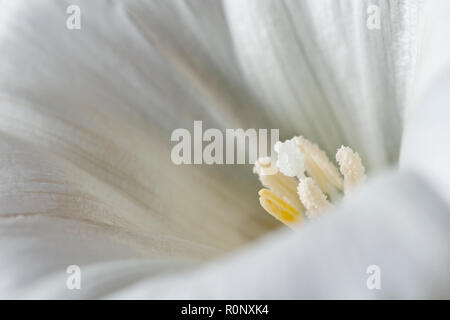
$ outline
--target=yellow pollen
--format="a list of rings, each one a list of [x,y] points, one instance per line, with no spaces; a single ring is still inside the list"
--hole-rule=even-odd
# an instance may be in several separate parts
[[[303,221],[303,216],[296,211],[293,207],[288,204],[268,189],[261,189],[258,193],[260,197],[259,200],[262,207],[270,214],[274,217],[293,229]]]
[[[363,165],[360,157],[358,153],[353,151],[350,147],[341,146],[336,155],[336,159],[340,166],[340,170],[344,178],[344,191],[346,195],[354,191],[360,184],[364,182],[365,178],[365,169]]]
[[[263,186],[268,189],[291,206],[298,212],[302,214],[304,213],[305,209],[298,197],[296,188],[298,183],[295,178],[286,176],[280,172],[273,174],[264,174],[264,170],[271,167],[272,163],[270,158],[262,158],[255,162],[254,172],[259,175],[259,178]]]
[[[314,218],[324,211],[332,207],[332,204],[327,200],[326,196],[317,185],[311,177],[299,179],[301,180],[298,186],[298,193],[301,200],[303,204],[307,210],[306,215],[310,218]]]

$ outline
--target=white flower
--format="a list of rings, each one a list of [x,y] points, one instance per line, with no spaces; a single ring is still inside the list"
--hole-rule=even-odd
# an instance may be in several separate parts
[[[380,1],[381,30],[369,30],[366,26],[368,1],[327,0],[125,1],[78,1],[82,17],[80,30],[68,30],[65,23],[67,2],[17,0],[0,3],[0,298],[449,298],[450,154],[450,47],[447,40],[450,29],[450,1]],[[245,166],[174,166],[170,161],[170,132],[176,128],[186,128],[199,119],[216,128],[280,128],[283,137],[306,136],[332,155],[341,145],[351,146],[360,156],[369,176],[366,183],[356,194],[295,234],[289,230],[270,231],[277,225],[256,203],[257,180]],[[378,265],[382,271],[382,290],[366,289],[367,266]],[[81,290],[66,289],[66,268],[71,265],[81,266]],[[315,179],[320,189],[330,187]]]

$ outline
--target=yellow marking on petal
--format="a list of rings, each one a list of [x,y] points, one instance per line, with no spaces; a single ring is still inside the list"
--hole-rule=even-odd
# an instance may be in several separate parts
[[[264,187],[269,189],[276,195],[283,200],[292,207],[298,212],[302,214],[305,212],[305,209],[297,195],[297,187],[298,183],[295,178],[286,176],[280,172],[270,175],[264,174],[264,170],[267,168],[271,168],[272,163],[270,158],[262,158],[255,162],[254,172],[259,175],[259,179]]]
[[[301,178],[298,187],[298,193],[301,200],[303,204],[307,209],[306,214],[309,218],[314,218],[324,211],[332,207],[332,204],[327,200],[326,196],[316,184],[313,178]]]
[[[260,197],[259,200],[261,205],[268,213],[288,226],[294,228],[303,220],[303,216],[296,211],[293,207],[288,204],[268,189],[261,189],[258,193]]]
[[[295,138],[295,140],[305,157],[305,165],[308,175],[313,178],[322,191],[326,193],[330,192],[330,184],[339,190],[343,190],[344,185],[342,177],[341,177],[337,168],[329,159],[325,152],[316,145],[305,138],[301,136]]]
[[[358,186],[364,182],[365,178],[365,169],[363,165],[360,157],[358,153],[353,151],[350,147],[341,146],[338,150],[336,154],[336,159],[340,166],[340,170],[344,178],[344,191],[346,195],[354,191]]]

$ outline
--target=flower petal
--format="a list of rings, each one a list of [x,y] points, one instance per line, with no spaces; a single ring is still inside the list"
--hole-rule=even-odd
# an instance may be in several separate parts
[[[201,5],[194,1],[125,2],[117,1],[79,1],[82,17],[80,30],[67,30],[66,25],[66,3],[59,1],[34,2],[14,0],[14,4],[2,5],[0,47],[0,139],[6,143],[0,147],[1,156],[9,165],[0,168],[4,190],[17,189],[17,195],[3,194],[0,215],[22,214],[31,208],[41,213],[86,220],[116,226],[134,226],[138,229],[153,230],[215,248],[220,251],[234,248],[274,227],[275,222],[261,213],[257,203],[256,191],[258,184],[248,167],[241,166],[230,171],[224,167],[176,166],[170,161],[170,132],[179,127],[191,129],[195,119],[203,119],[205,127],[235,127],[245,123],[245,115],[252,112],[250,99],[239,88],[242,83],[239,70],[234,60],[231,43],[220,3],[210,2]],[[36,173],[33,183],[23,178],[22,171]],[[44,187],[47,176],[51,177],[53,185]],[[20,199],[27,192],[37,196]],[[248,107],[243,110],[240,106],[248,100]],[[66,193],[65,198],[57,194],[62,189]],[[67,201],[72,204],[70,210],[63,204]],[[43,169],[38,161],[46,163]]]
[[[31,217],[19,217],[1,218],[0,223],[0,269],[5,276],[0,277],[0,298],[6,299],[21,298],[69,298],[74,299],[79,297],[93,298],[121,289],[121,285],[128,285],[141,278],[194,266],[205,258],[205,249],[198,245],[184,240],[149,232],[136,235],[122,228],[73,219],[36,215]],[[81,273],[81,290],[69,290],[65,283],[70,275],[67,272],[68,266],[79,265]],[[110,278],[101,276],[101,272],[93,275],[98,263],[102,266],[99,270],[103,271],[106,265],[114,270],[111,274],[129,275],[126,281],[114,281]],[[96,278],[104,278],[100,282],[96,282],[95,288],[86,285]]]
[[[42,231],[54,229],[55,221],[29,221],[18,228],[11,222],[8,229],[4,221],[0,229],[14,250],[6,250],[6,257],[14,261],[28,262],[33,256],[21,254],[29,250],[53,258],[41,261],[37,269],[29,270],[25,264],[18,264],[20,272],[9,267],[3,251],[0,271],[23,275],[27,272],[40,274],[38,270],[53,270],[47,278],[24,277],[24,281],[11,292],[20,296],[20,292],[27,292],[29,298],[151,298],[208,298],[244,299],[315,298],[450,298],[448,286],[450,275],[448,267],[450,262],[449,237],[450,216],[446,205],[419,176],[410,173],[396,174],[376,178],[341,207],[307,226],[299,233],[285,232],[273,233],[264,240],[234,254],[198,267],[195,260],[183,259],[169,263],[163,259],[156,261],[141,256],[140,260],[130,259],[122,243],[117,244],[114,235],[103,233],[101,238],[96,240],[96,227],[83,228],[86,238],[80,237],[76,227],[72,222],[61,223],[60,233],[55,238],[51,235],[40,238],[37,244],[35,237],[12,237],[16,232],[20,235],[32,235],[37,226]],[[68,263],[80,265],[82,272],[82,290],[68,290],[65,286],[67,275],[64,271]],[[374,265],[380,268],[381,290],[369,290],[367,286],[368,267]],[[54,240],[62,238],[67,251],[55,245]],[[171,268],[165,273],[157,272],[165,267],[167,263]],[[106,261],[95,263],[88,263],[102,259]]]
[[[321,0],[302,1],[288,0],[275,1],[265,0],[226,0],[226,11],[237,53],[249,83],[262,99],[267,112],[275,119],[273,127],[282,126],[287,137],[295,135],[303,135],[319,144],[332,155],[343,143],[360,152],[364,163],[371,168],[397,161],[402,129],[402,116],[411,88],[412,75],[415,71],[419,28],[422,18],[420,1],[377,1],[381,22],[381,29],[370,30],[367,26],[371,1]]]
[[[410,173],[385,175],[373,181],[350,201],[325,217],[304,228],[303,232],[297,234],[287,233],[272,234],[264,240],[227,258],[221,259],[194,271],[182,272],[176,276],[164,276],[137,283],[106,297],[110,298],[162,298],[281,299],[318,298],[322,299],[439,298],[450,298],[449,284],[450,275],[448,266],[450,262],[449,234],[450,218],[446,204],[416,175]],[[368,290],[367,281],[371,274],[367,273],[368,267],[374,265],[380,268],[381,290]]]
[[[426,45],[423,49],[423,55],[421,71],[417,79],[416,88],[415,103],[411,105],[405,126],[405,132],[403,136],[400,163],[400,169],[412,169],[422,173],[450,205],[450,107],[450,47],[447,36],[450,32],[450,3],[446,1],[434,1],[429,4],[430,15],[434,17],[429,26],[429,34]]]

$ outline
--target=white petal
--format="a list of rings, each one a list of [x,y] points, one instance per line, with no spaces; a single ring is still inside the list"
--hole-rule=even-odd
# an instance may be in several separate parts
[[[413,111],[406,125],[406,129],[403,138],[400,166],[401,169],[412,169],[423,174],[448,203],[450,206],[450,107],[450,69],[447,69],[441,76],[436,78],[435,82],[431,82],[428,91],[424,93],[417,107]]]
[[[204,259],[205,248],[183,240],[167,236],[150,233],[133,234],[123,228],[91,223],[87,221],[35,215],[31,217],[21,217],[1,218],[0,223],[0,270],[5,273],[0,279],[0,298],[6,299],[19,298],[43,298],[47,297],[72,298],[94,298],[119,289],[141,278],[194,266]],[[75,264],[81,268],[81,290],[69,290],[66,283],[68,277],[67,268]],[[128,274],[127,281],[108,279],[108,274],[113,277],[119,274],[124,278]],[[93,274],[97,265],[101,265],[99,274]],[[104,265],[115,272],[104,272]]]
[[[434,17],[429,23],[429,31],[426,44],[422,51],[422,65],[416,81],[416,88],[415,103],[411,105],[405,126],[405,132],[403,136],[400,163],[400,169],[412,169],[423,174],[446,201],[450,206],[450,97],[450,45],[448,41],[448,35],[450,31],[450,1],[438,1],[429,2],[430,16]]]
[[[349,145],[361,154],[364,164],[371,167],[397,161],[402,129],[402,113],[411,90],[410,85],[416,65],[419,26],[422,18],[420,1],[378,1],[381,17],[381,29],[369,30],[366,23],[369,16],[366,9],[373,3],[369,1],[308,0],[304,1],[287,0],[283,1],[257,0],[226,0],[226,11],[239,59],[251,86],[264,102],[264,106],[276,120],[274,126],[280,126],[286,136],[303,135],[319,144],[332,155],[341,144]]]
[[[59,1],[14,1],[14,5],[2,6],[2,31],[0,35],[0,139],[8,144],[6,136],[11,136],[13,148],[0,146],[1,157],[17,163],[17,168],[2,166],[0,170],[7,178],[4,188],[19,190],[14,201],[11,194],[3,194],[0,206],[0,215],[19,214],[34,207],[41,213],[70,217],[116,225],[133,225],[145,230],[155,230],[222,250],[228,250],[256,237],[275,225],[274,221],[259,211],[256,193],[258,182],[247,167],[241,166],[228,172],[225,167],[175,166],[170,160],[170,133],[179,126],[192,130],[193,119],[202,119],[205,127],[238,127],[241,123],[237,120],[252,108],[240,109],[244,94],[233,88],[241,85],[240,74],[235,62],[220,3],[212,2],[200,5],[196,2],[159,2],[79,1],[82,14],[81,29],[72,31],[66,29],[66,3]],[[69,210],[62,205],[67,201],[53,193],[64,190],[77,206]],[[20,171],[36,171],[34,184],[21,179]],[[42,194],[40,198],[19,200],[24,191]],[[58,187],[42,187],[48,174]],[[45,168],[36,169],[38,160],[46,163]],[[60,167],[58,175],[47,172]],[[25,142],[18,146],[17,139]]]
[[[311,224],[298,234],[286,233],[273,234],[257,244],[231,256],[214,262],[200,269],[169,276],[164,276],[137,283],[106,296],[110,298],[189,298],[259,299],[332,298],[336,299],[425,298],[450,298],[449,286],[450,274],[448,267],[450,260],[449,236],[450,218],[447,207],[420,178],[412,174],[391,174],[375,181],[338,210]],[[367,286],[367,268],[373,264],[380,268],[381,290],[369,290]]]
[[[234,254],[201,266],[196,265],[199,260],[165,257],[151,260],[152,253],[139,253],[134,245],[129,247],[112,232],[93,226],[86,228],[69,221],[63,223],[42,218],[21,223],[17,221],[2,222],[0,230],[13,249],[1,252],[1,273],[9,272],[17,282],[10,294],[32,298],[158,298],[230,298],[234,299],[325,298],[449,298],[449,237],[450,217],[446,206],[417,175],[403,173],[387,175],[374,181],[340,208],[305,227],[301,233],[281,232],[272,234],[262,241]],[[65,285],[68,274],[64,273],[68,264],[79,264],[82,271],[82,290],[68,290]],[[380,268],[381,290],[369,290],[366,284],[368,279],[367,268],[373,264]],[[35,229],[52,232],[36,241]],[[3,257],[20,262],[12,268]],[[54,225],[59,225],[58,234],[54,233]],[[23,254],[23,252],[35,252],[36,256]],[[49,259],[35,261],[41,255]],[[47,277],[34,277],[47,273]],[[64,250],[55,240],[64,245]]]

